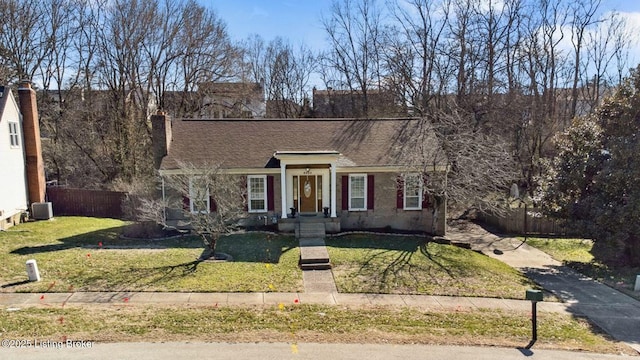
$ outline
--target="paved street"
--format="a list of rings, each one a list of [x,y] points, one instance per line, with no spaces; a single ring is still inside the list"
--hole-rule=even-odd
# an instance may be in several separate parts
[[[284,359],[305,360],[325,359],[340,360],[358,360],[421,359],[438,360],[442,359],[473,360],[549,359],[556,360],[600,360],[633,359],[633,357],[535,349],[531,351],[505,348],[410,345],[349,344],[319,344],[303,343],[299,344],[277,343],[239,343],[235,344],[223,343],[189,342],[178,342],[176,343],[115,343],[95,344],[90,348],[64,348],[0,349],[0,359],[54,360],[78,360],[82,359],[105,360],[119,359],[146,360],[165,360],[207,358],[222,360],[256,359],[267,360],[280,360]]]

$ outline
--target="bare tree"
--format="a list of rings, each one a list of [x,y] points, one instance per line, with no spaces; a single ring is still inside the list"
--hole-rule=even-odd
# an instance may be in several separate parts
[[[215,12],[200,5],[194,0],[189,0],[182,10],[181,17],[181,24],[175,40],[181,52],[174,69],[175,76],[174,80],[175,88],[180,91],[181,97],[177,115],[192,114],[195,109],[188,108],[193,102],[192,93],[203,83],[229,80],[239,75],[240,52],[231,42],[224,22]]]
[[[0,4],[0,16],[3,20],[0,26],[0,56],[5,61],[12,71],[7,82],[11,82],[24,79],[31,80],[40,69],[44,60],[52,50],[55,40],[52,33],[47,30],[52,22],[53,7],[58,4],[58,0],[35,1],[5,0]]]
[[[571,42],[573,46],[574,53],[573,76],[570,111],[569,115],[572,119],[576,114],[576,110],[578,101],[579,83],[581,76],[582,57],[587,34],[586,33],[592,25],[599,23],[601,20],[596,17],[596,13],[599,9],[602,0],[575,1],[570,8],[573,15],[572,22],[572,27]]]
[[[309,100],[309,82],[316,65],[316,57],[311,50],[303,44],[296,48],[283,38],[278,37],[267,43],[258,35],[252,35],[243,43],[245,63],[245,70],[248,74],[249,81],[263,84],[266,96],[272,116],[287,118],[303,117],[305,113],[305,107]]]
[[[396,3],[391,3],[391,11],[397,24],[385,33],[387,48],[385,52],[384,63],[386,71],[389,75],[386,80],[390,89],[418,115],[426,114],[432,105],[433,100],[444,93],[448,81],[446,71],[441,71],[445,60],[442,56],[445,32],[448,21],[449,1],[412,0],[403,5]],[[442,16],[436,16],[437,12]]]
[[[189,229],[202,239],[206,250],[201,259],[216,257],[215,251],[217,242],[220,237],[231,233],[237,229],[239,221],[244,215],[245,211],[246,187],[238,176],[227,174],[219,164],[206,164],[201,167],[185,163],[179,163],[179,171],[163,177],[166,192],[168,196],[164,199],[141,199],[138,211],[138,219],[144,221],[152,221],[167,228],[175,229],[177,225],[166,218],[167,211],[173,209],[180,209],[183,218],[187,220]]]
[[[362,100],[357,102],[353,96],[352,107],[354,113],[366,116],[368,112],[368,100],[367,91],[374,89],[380,89],[382,82],[382,63],[381,59],[382,23],[381,10],[378,6],[376,0],[335,0],[332,4],[330,17],[322,19],[323,27],[328,36],[330,48],[321,58],[323,65],[321,71],[334,70],[333,74],[338,74],[340,78],[329,78],[326,73],[324,77],[327,86],[348,90],[354,93],[359,92]]]
[[[414,129],[414,135],[403,149],[408,172],[423,174],[423,190],[434,201],[434,219],[441,215],[436,212],[445,201],[462,211],[474,209],[483,212],[499,212],[505,209],[510,186],[518,177],[517,169],[508,144],[497,136],[479,131],[474,125],[473,114],[453,106],[448,110],[440,110],[420,119]]]
[[[618,69],[626,67],[628,51],[631,43],[631,32],[626,26],[626,22],[618,13],[612,12],[598,23],[598,28],[588,32],[585,44],[586,59],[581,66],[584,84],[580,96],[587,104],[588,109],[592,109],[599,105],[606,91],[622,81],[621,72],[611,73],[612,66]],[[576,109],[576,115],[583,116],[585,109]]]

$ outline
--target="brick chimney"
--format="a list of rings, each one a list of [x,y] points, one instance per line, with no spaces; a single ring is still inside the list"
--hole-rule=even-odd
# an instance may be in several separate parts
[[[28,81],[21,82],[18,90],[19,100],[19,106],[23,121],[23,129],[26,163],[27,181],[29,204],[45,201],[45,184],[44,163],[42,155],[42,150],[38,115],[35,91],[31,87],[31,83]]]
[[[168,153],[170,146],[172,137],[171,124],[171,118],[163,112],[159,110],[156,114],[151,116],[152,130],[152,141],[154,161],[154,165],[155,169],[159,169],[162,160]]]

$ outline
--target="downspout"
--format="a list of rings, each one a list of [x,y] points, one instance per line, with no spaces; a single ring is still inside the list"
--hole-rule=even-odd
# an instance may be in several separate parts
[[[165,206],[166,202],[165,189],[165,184],[164,177],[161,176],[161,188],[162,194],[163,214],[163,223],[165,223],[166,225],[167,220],[166,209],[167,207]]]

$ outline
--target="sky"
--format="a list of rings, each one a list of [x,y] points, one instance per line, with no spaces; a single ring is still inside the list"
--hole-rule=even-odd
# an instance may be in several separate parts
[[[233,41],[241,41],[253,34],[259,34],[267,42],[279,36],[289,40],[294,46],[303,43],[314,50],[322,50],[326,45],[326,36],[321,23],[321,18],[330,14],[331,5],[333,0],[198,0],[201,4],[216,11],[219,17],[226,22],[229,33]],[[633,67],[640,62],[640,0],[602,0],[601,6],[602,12],[615,11],[624,17],[633,30],[634,42],[629,54],[629,67]],[[380,4],[384,5],[384,0],[380,0]]]
[[[321,46],[326,42],[320,19],[322,13],[328,14],[331,6],[331,0],[201,0],[202,4],[215,10],[221,19],[227,23],[229,33],[233,40],[242,40],[253,34],[258,34],[268,41],[280,36],[291,41],[294,45],[302,43],[314,48]]]
[[[320,20],[322,14],[328,15],[330,11],[332,0],[200,0],[200,3],[216,11],[227,24],[229,32],[234,40],[242,40],[253,34],[259,34],[267,41],[279,36],[290,39],[294,42],[304,42],[310,46],[321,46],[325,41],[325,35]],[[640,26],[640,0],[602,0],[601,6],[604,11],[615,10],[621,13]]]

